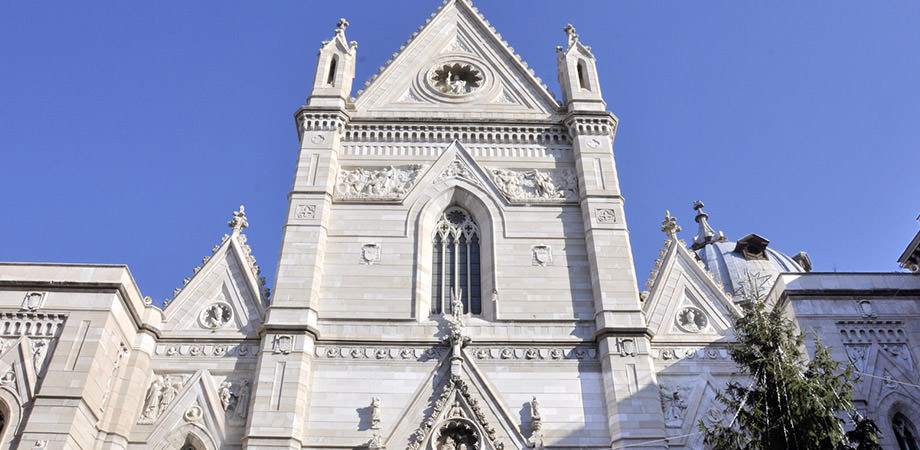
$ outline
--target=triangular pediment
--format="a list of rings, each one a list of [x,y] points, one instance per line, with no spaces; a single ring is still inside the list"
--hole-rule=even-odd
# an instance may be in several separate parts
[[[137,438],[150,442],[183,441],[188,434],[176,431],[190,427],[199,431],[197,437],[211,440],[215,444],[228,440],[233,430],[241,431],[245,424],[250,396],[250,381],[246,379],[216,377],[206,370],[201,370],[192,374],[170,373],[155,373],[146,393],[141,410],[138,414]],[[228,392],[222,400],[222,391],[226,389]]]
[[[451,0],[438,11],[420,31],[416,33],[384,67],[368,81],[355,102],[356,117],[366,114],[370,116],[428,116],[435,111],[440,118],[505,117],[511,113],[523,118],[543,119],[559,114],[560,106],[547,89],[513,50],[508,46],[474,7],[462,0]]]
[[[510,412],[500,399],[498,393],[489,384],[464,351],[464,358],[452,361],[449,354],[422,385],[400,415],[402,419],[393,427],[393,432],[381,439],[386,448],[401,448],[407,441],[409,449],[436,448],[447,448],[437,445],[431,446],[432,441],[443,445],[444,439],[453,439],[457,449],[464,442],[468,448],[480,448],[484,450],[493,450],[528,447],[527,440],[520,432]]]
[[[433,186],[451,187],[459,186],[483,192],[496,200],[504,200],[504,198],[490,179],[486,170],[477,163],[469,152],[458,141],[454,141],[443,151],[439,157],[424,173],[407,196],[407,199],[413,199],[421,195]]]
[[[264,308],[259,281],[256,277],[256,270],[249,256],[250,251],[244,234],[235,233],[224,237],[223,241],[206,260],[185,283],[184,287],[164,311],[165,319],[162,328],[164,335],[178,334],[184,337],[234,337],[238,338],[257,337],[257,329],[264,319]]]
[[[5,389],[13,393],[20,404],[28,403],[33,397],[38,381],[38,374],[43,369],[44,359],[36,359],[34,348],[37,342],[25,337],[21,337],[11,343],[3,345],[4,349],[0,357],[0,389]],[[51,341],[45,341],[44,345],[48,345]]]
[[[669,239],[660,259],[656,263],[656,269],[651,281],[649,294],[644,303],[649,328],[655,332],[655,342],[675,341],[680,342],[710,342],[732,335],[732,314],[741,314],[737,307],[697,262],[691,253],[676,239]]]

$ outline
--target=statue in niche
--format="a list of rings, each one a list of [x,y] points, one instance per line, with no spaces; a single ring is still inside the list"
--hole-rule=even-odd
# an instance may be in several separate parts
[[[459,73],[451,73],[450,89],[451,93],[457,95],[462,94],[466,92],[466,81],[462,79]]]
[[[370,405],[371,411],[371,429],[375,430],[380,429],[380,425],[381,419],[380,413],[381,401],[379,397],[373,397]]]
[[[238,416],[243,419],[247,418],[248,411],[248,407],[250,395],[250,389],[249,380],[242,380],[240,388],[236,395],[237,399],[235,407]]]

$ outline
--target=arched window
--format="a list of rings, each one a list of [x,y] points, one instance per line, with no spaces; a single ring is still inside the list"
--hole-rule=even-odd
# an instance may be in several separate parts
[[[918,443],[918,435],[916,429],[909,419],[900,413],[896,413],[892,420],[892,427],[899,446],[900,450],[920,450],[920,443]]]
[[[338,55],[334,55],[330,62],[327,78],[326,85],[333,85],[335,78],[336,71],[337,67]]]
[[[579,60],[577,64],[577,74],[579,83],[579,87],[582,89],[589,90],[586,77],[586,73],[584,60]]]
[[[482,314],[480,259],[480,239],[479,228],[467,211],[459,207],[454,206],[446,209],[436,225],[432,251],[432,289],[431,314],[439,314],[450,312],[450,295],[455,292],[461,295],[465,313]]]

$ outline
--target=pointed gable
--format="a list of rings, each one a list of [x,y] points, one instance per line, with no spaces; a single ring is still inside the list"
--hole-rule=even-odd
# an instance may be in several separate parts
[[[654,331],[655,341],[659,342],[674,339],[683,341],[690,340],[712,341],[731,334],[731,315],[741,313],[720,287],[675,236],[665,241],[665,247],[648,284],[650,291],[643,305],[650,329]]]
[[[196,271],[165,310],[162,328],[164,335],[179,334],[185,337],[255,337],[264,317],[263,293],[259,291],[261,282],[257,278],[258,269],[250,255],[245,235],[241,233],[242,226],[234,226],[234,230],[231,235],[225,235],[222,242]],[[234,213],[234,220],[246,221],[242,206],[240,212]]]
[[[450,0],[406,43],[394,58],[365,84],[366,91],[360,91],[354,106],[358,116],[429,116],[433,113],[442,118],[505,117],[512,113],[522,118],[545,119],[558,113],[560,106],[540,80],[501,38],[473,6],[462,0]]]

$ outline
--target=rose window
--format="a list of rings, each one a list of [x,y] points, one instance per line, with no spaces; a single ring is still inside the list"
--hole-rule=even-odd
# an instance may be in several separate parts
[[[431,75],[431,81],[435,89],[442,93],[450,95],[464,95],[472,92],[482,86],[483,78],[479,70],[468,64],[453,63],[455,64],[445,64],[439,68],[435,69]]]

